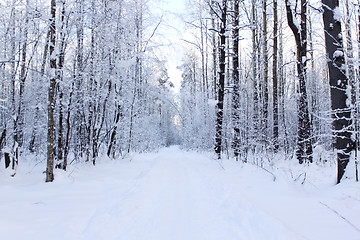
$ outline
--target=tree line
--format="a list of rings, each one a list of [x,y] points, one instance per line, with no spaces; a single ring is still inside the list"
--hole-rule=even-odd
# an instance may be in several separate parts
[[[327,161],[322,153],[335,151],[338,165],[338,183],[343,176],[348,163],[355,164],[357,176],[359,70],[358,65],[360,13],[359,4],[350,1],[326,0],[320,2],[301,0],[292,1],[262,0],[193,0],[185,21],[193,35],[193,39],[183,39],[185,53],[182,57],[182,82],[179,96],[174,98],[164,58],[156,49],[153,37],[163,20],[153,12],[154,1],[111,0],[6,0],[1,3],[0,17],[3,23],[0,27],[0,72],[1,78],[0,101],[0,151],[6,167],[12,167],[15,176],[18,164],[31,154],[47,160],[46,182],[54,181],[54,168],[66,170],[69,164],[83,161],[95,164],[102,154],[112,158],[124,156],[132,151],[149,151],[175,143],[189,149],[214,150],[218,158],[226,156],[242,161],[260,164],[280,156],[295,157],[300,164]]]
[[[173,140],[171,120],[174,110],[170,102],[172,85],[167,74],[164,60],[153,51],[153,37],[162,18],[150,11],[150,3],[141,0],[137,1],[123,0],[116,1],[108,0],[7,0],[0,3],[2,24],[0,28],[0,73],[1,77],[0,104],[1,157],[6,166],[16,170],[17,166],[29,156],[34,155],[43,160],[47,158],[46,182],[54,181],[54,168],[66,170],[68,164],[85,161],[95,165],[99,156],[105,154],[110,158],[121,157],[132,151],[148,151],[170,144]]]
[[[291,1],[265,0],[195,0],[192,12],[187,23],[194,32],[194,37],[184,58],[181,108],[185,119],[182,132],[189,146],[198,145],[199,138],[191,139],[190,134],[195,131],[201,133],[204,125],[207,130],[205,134],[205,148],[213,147],[219,159],[225,155],[244,161],[263,162],[263,158],[272,159],[281,154],[291,157],[293,153],[300,165],[330,160],[322,157],[320,152],[335,150],[338,168],[337,181],[339,183],[350,160],[355,165],[357,179],[358,107],[358,59],[355,53],[359,42],[360,10],[359,5],[352,1],[325,0],[321,2],[302,0]],[[192,121],[194,113],[206,116],[201,122]],[[198,90],[197,94],[190,93],[194,87]],[[194,100],[190,104],[188,94]]]

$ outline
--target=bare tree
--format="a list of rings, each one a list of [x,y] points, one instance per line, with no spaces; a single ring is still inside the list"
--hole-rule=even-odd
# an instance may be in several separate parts
[[[279,147],[279,123],[278,98],[278,68],[277,70],[278,64],[278,11],[278,5],[277,0],[273,0],[273,18],[274,23],[273,42],[273,136],[274,150],[277,151]]]
[[[47,146],[47,161],[46,178],[46,182],[51,182],[54,180],[54,176],[53,169],[54,171],[55,145],[55,122],[54,118],[55,100],[56,76],[56,68],[57,70],[56,61],[56,56],[55,52],[56,40],[56,0],[51,0],[51,14],[49,31],[50,31],[49,37],[50,41],[49,50],[50,58],[50,62],[51,76],[49,89],[48,96],[48,123]]]
[[[338,168],[337,181],[339,184],[344,174],[350,158],[350,155],[353,145],[351,138],[351,133],[350,129],[351,123],[351,110],[347,104],[348,97],[346,91],[348,84],[348,80],[343,69],[345,65],[344,52],[341,34],[341,22],[337,15],[335,15],[334,10],[339,7],[339,0],[322,0],[324,10],[323,15],[326,49],[328,60],[328,64],[330,84],[331,102],[333,123],[335,140],[335,148],[337,151],[337,156]]]
[[[307,162],[312,162],[312,155],[311,130],[311,124],[309,114],[307,95],[306,86],[306,78],[307,46],[307,26],[306,28],[307,6],[308,2],[305,0],[300,0],[300,25],[298,26],[295,22],[294,18],[294,14],[289,0],[285,0],[288,24],[292,31],[294,35],[296,43],[297,51],[297,72],[299,80],[299,84],[298,91],[299,95],[298,104],[298,123],[297,146],[297,153],[296,151],[297,158],[300,164]]]
[[[227,10],[227,0],[223,0],[221,8],[221,19],[219,35],[220,35],[219,55],[219,72],[218,95],[218,99],[216,110],[217,110],[216,115],[216,124],[215,151],[219,159],[221,158],[222,143],[222,139],[223,131],[222,133],[223,124],[223,120],[224,98],[225,77],[226,71],[225,73],[226,59],[226,44]]]
[[[233,140],[233,144],[234,154],[237,160],[240,153],[240,115],[240,85],[239,62],[239,0],[234,0],[234,19],[233,42],[233,48],[234,52],[233,61],[233,88],[232,111],[234,136]]]
[[[262,121],[263,125],[262,127],[264,136],[266,139],[266,131],[268,127],[268,118],[269,92],[268,81],[269,72],[268,51],[268,41],[267,37],[268,33],[267,26],[267,0],[262,0],[263,26],[262,25],[263,30],[262,34],[262,47],[263,57],[262,55],[263,63],[263,93],[264,95],[263,100]]]

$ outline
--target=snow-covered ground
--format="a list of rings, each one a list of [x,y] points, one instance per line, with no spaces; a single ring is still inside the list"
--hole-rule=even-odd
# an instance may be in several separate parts
[[[360,240],[360,185],[351,179],[335,186],[332,179],[324,180],[329,174],[328,168],[315,166],[303,167],[291,178],[285,164],[268,169],[271,173],[252,165],[228,160],[216,161],[208,154],[182,151],[177,146],[163,149],[157,153],[134,155],[125,159],[113,161],[104,159],[95,167],[84,164],[71,166],[67,172],[56,171],[54,183],[44,183],[44,164],[24,163],[20,165],[16,177],[11,178],[6,170],[0,170],[0,239],[25,239],[108,240],[112,239],[127,240],[234,240],[281,239],[288,240],[303,239],[326,240],[337,239]]]

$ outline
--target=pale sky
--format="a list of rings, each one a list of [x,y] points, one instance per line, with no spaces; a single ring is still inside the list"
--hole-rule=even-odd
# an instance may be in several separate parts
[[[181,19],[185,11],[186,1],[188,0],[162,0],[162,6],[159,6],[164,13],[164,22],[160,30],[159,37],[165,42],[167,46],[161,47],[161,50],[167,60],[168,73],[171,81],[174,83],[175,87],[174,91],[177,92],[180,90],[181,76],[181,71],[177,67],[181,64],[182,52],[183,48],[182,45],[183,44],[182,40],[184,33],[184,25],[182,19]]]

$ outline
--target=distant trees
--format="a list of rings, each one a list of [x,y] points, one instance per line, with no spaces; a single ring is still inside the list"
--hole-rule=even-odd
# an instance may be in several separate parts
[[[153,53],[152,38],[157,32],[157,25],[152,22],[158,18],[152,14],[145,1],[121,1],[73,0],[51,1],[47,7],[34,0],[10,0],[1,2],[0,18],[4,23],[0,28],[0,86],[0,114],[1,158],[6,155],[6,168],[11,159],[14,170],[23,157],[33,154],[39,155],[40,160],[47,153],[46,182],[54,181],[54,168],[66,170],[68,165],[75,162],[88,161],[95,165],[99,155],[106,153],[111,158],[124,155],[129,151],[146,151],[170,144],[174,139],[168,128],[176,134],[171,120],[176,112],[171,93],[172,83],[167,79],[159,84],[157,74],[166,74],[166,68],[151,64],[163,57]]]
[[[158,53],[152,40],[162,20],[157,21],[151,9],[151,1],[71,0],[51,1],[47,7],[34,0],[7,0],[1,2],[0,51],[0,151],[7,167],[11,166],[15,170],[23,157],[33,153],[47,159],[46,182],[54,179],[54,168],[66,170],[69,164],[84,161],[95,165],[99,157],[104,154],[113,159],[133,151],[147,151],[181,141],[184,147],[206,150],[213,149],[218,159],[225,156],[260,165],[276,156],[295,157],[299,163],[324,162],[322,147],[331,152],[331,125],[329,119],[332,114],[339,170],[338,183],[342,177],[346,167],[351,161],[351,151],[358,142],[358,95],[358,65],[359,37],[355,38],[355,28],[359,26],[359,7],[346,0],[343,8],[338,8],[339,2],[335,0],[323,0],[323,14],[320,6],[304,0],[291,1],[265,0],[192,0],[186,21],[190,37],[183,41],[185,52],[182,58],[182,81],[179,96],[174,96],[170,90],[173,86],[168,76],[165,57]],[[315,24],[323,16],[325,30],[325,39],[319,26]]]
[[[353,119],[356,113],[357,105],[356,94],[357,84],[353,82],[350,86],[350,91],[344,91],[346,87],[345,81],[347,73],[352,80],[356,76],[354,68],[353,40],[349,32],[357,23],[354,18],[349,21],[349,12],[354,11],[355,6],[345,2],[344,12],[336,10],[337,18],[344,19],[337,22],[346,26],[345,35],[347,39],[347,65],[341,65],[339,61],[341,56],[336,54],[336,64],[332,64],[333,60],[328,52],[329,62],[325,61],[325,49],[321,48],[324,39],[313,22],[322,19],[318,6],[303,0],[280,2],[276,0],[270,1],[262,0],[232,1],[198,0],[195,4],[207,10],[208,14],[197,15],[199,23],[211,21],[208,27],[210,31],[205,54],[211,56],[212,64],[206,69],[196,68],[202,64],[197,56],[204,55],[204,49],[194,42],[189,43],[190,49],[195,46],[191,65],[194,72],[210,73],[207,80],[214,94],[207,97],[208,102],[217,103],[203,106],[216,115],[213,124],[214,149],[218,159],[223,154],[244,161],[251,161],[257,164],[263,164],[265,158],[272,158],[277,153],[283,153],[287,159],[294,154],[300,164],[322,161],[323,157],[317,148],[323,148],[330,151],[329,144],[332,140],[329,134],[331,127],[328,120],[332,112],[335,117],[335,135],[337,139],[336,148],[342,149],[338,168],[344,168],[344,162],[349,161],[352,143],[350,135],[351,131],[358,131],[358,124],[351,124],[349,105],[334,106],[341,103],[345,105],[347,93],[352,92]],[[196,99],[200,95],[191,89],[187,67],[183,68],[184,78],[181,95]],[[194,12],[188,25],[194,30],[195,39],[203,36],[204,30],[194,23]],[[335,67],[342,75],[344,86],[340,89],[334,85],[333,78],[340,80],[339,76],[335,76],[330,67]],[[196,120],[188,122],[185,119],[198,118],[190,113],[181,122],[188,127],[195,124]],[[333,35],[338,47],[342,36],[340,31]],[[200,75],[193,74],[190,81],[196,84],[200,81]],[[329,33],[325,25],[326,39],[328,48]],[[287,22],[291,35],[285,29],[284,22]],[[330,92],[332,101],[332,110],[329,96]],[[334,90],[342,92],[334,95]],[[210,128],[205,134],[211,133]],[[344,145],[339,148],[339,142]],[[337,54],[341,51],[334,49]],[[343,110],[338,112],[339,107]],[[326,63],[329,67],[328,73]]]

